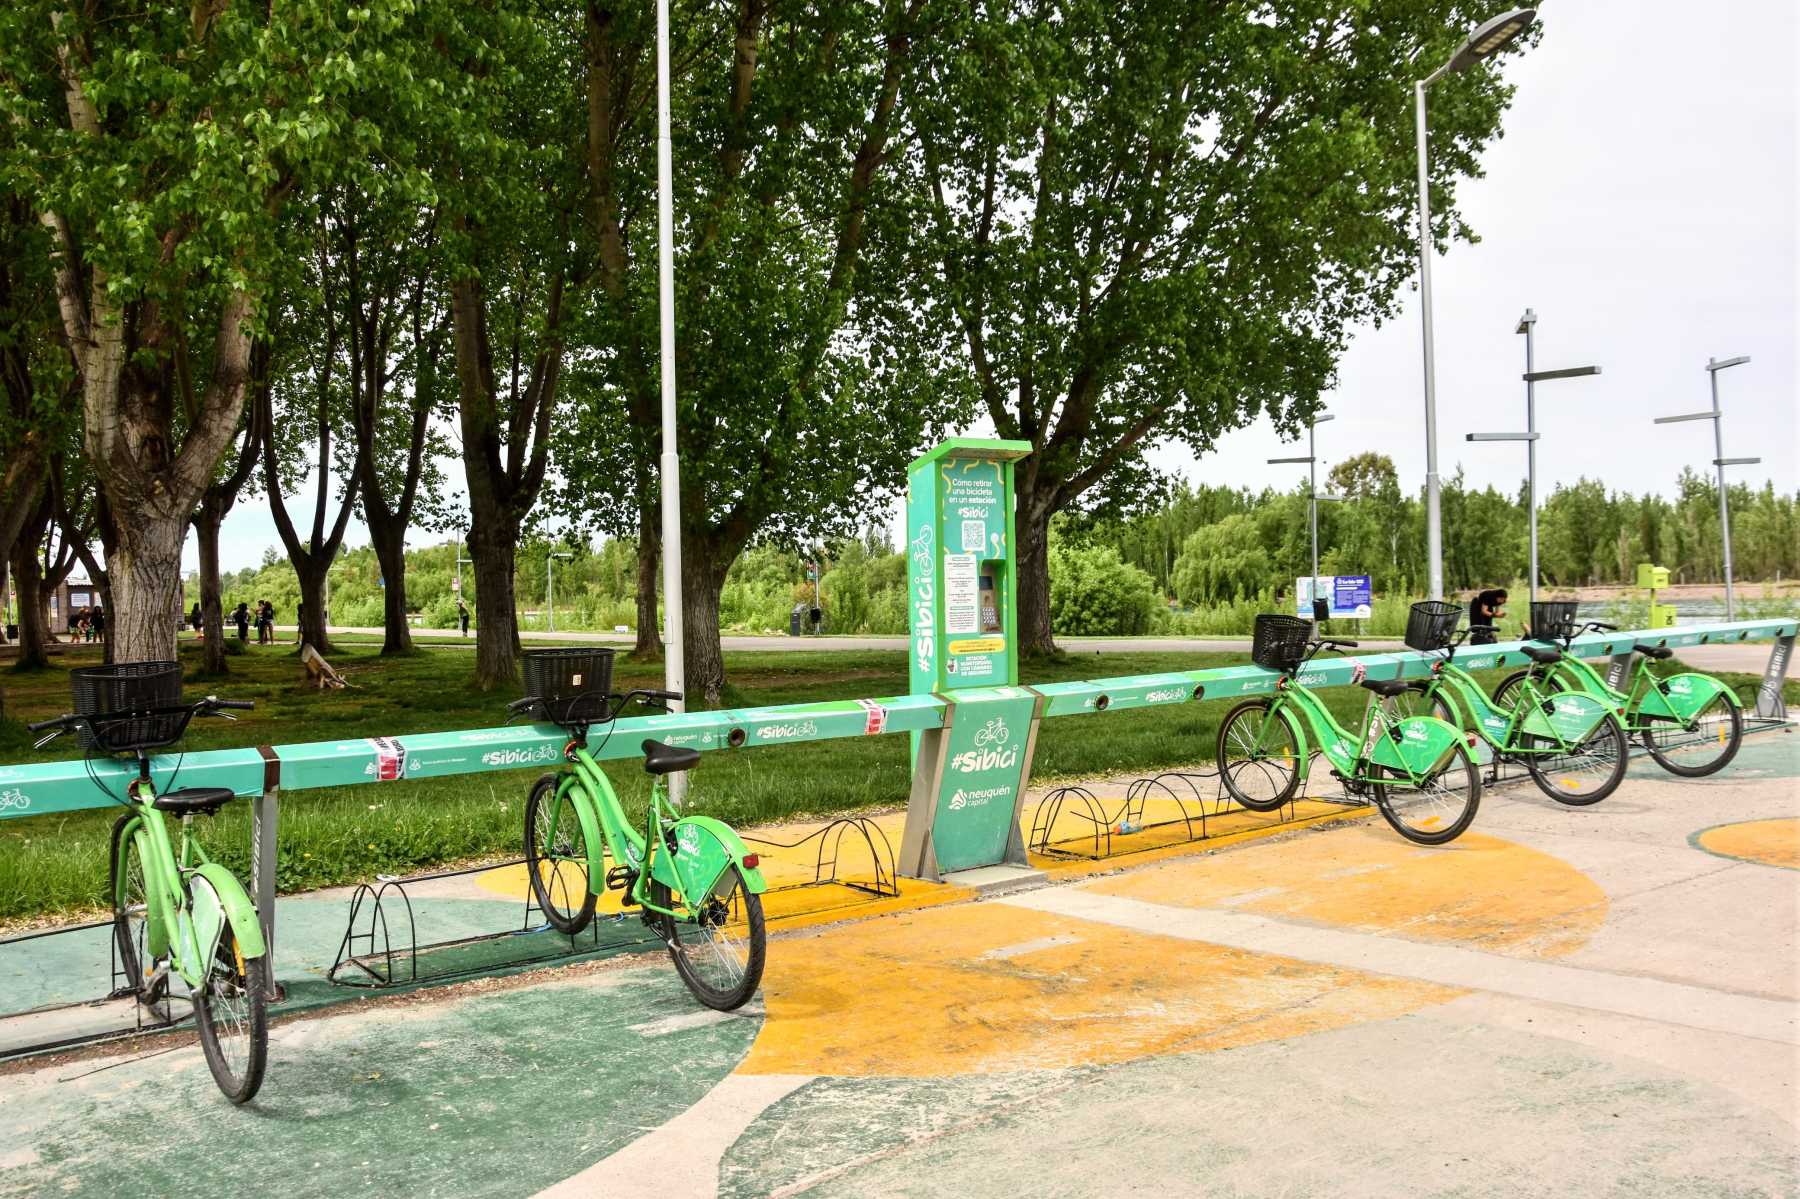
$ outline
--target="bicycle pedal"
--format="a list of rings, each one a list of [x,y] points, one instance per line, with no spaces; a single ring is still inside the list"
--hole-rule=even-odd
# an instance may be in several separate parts
[[[615,866],[607,871],[604,882],[607,890],[620,890],[629,891],[637,876],[636,872],[625,866]]]

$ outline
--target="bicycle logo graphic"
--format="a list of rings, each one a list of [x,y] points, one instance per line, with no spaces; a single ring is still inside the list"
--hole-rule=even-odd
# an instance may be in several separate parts
[[[0,792],[0,812],[15,808],[23,810],[29,807],[30,800],[23,792],[15,788]]]
[[[1010,741],[1010,732],[1001,719],[997,717],[990,720],[982,729],[977,731],[974,737],[974,742],[977,747],[999,747]]]
[[[932,553],[933,533],[930,524],[921,527],[917,537],[910,543],[916,568],[922,572],[929,572],[932,566]]]

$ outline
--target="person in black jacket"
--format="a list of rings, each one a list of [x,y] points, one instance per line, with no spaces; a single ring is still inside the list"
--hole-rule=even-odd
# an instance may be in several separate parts
[[[1497,640],[1496,623],[1503,615],[1509,593],[1503,588],[1480,591],[1470,602],[1470,629],[1469,644],[1474,645],[1492,644]]]
[[[240,602],[233,611],[232,618],[237,627],[238,636],[241,643],[247,642],[250,619],[247,602]]]

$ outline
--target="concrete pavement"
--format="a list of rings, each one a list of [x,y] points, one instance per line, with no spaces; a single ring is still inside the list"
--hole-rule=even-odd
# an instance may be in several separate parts
[[[1792,1196],[1800,1192],[1800,1032],[1800,734],[1753,736],[1724,778],[1685,782],[1639,762],[1619,792],[1594,808],[1561,808],[1526,786],[1489,792],[1472,833],[1442,850],[1408,845],[1375,819],[1341,822],[1007,895],[786,932],[772,938],[761,1000],[730,1017],[697,1008],[660,955],[593,964],[277,1025],[268,1086],[250,1109],[229,1109],[213,1091],[195,1048],[48,1064],[8,1077],[0,1092],[0,1195],[173,1190],[190,1175],[227,1189],[274,1187],[286,1196],[335,1195],[350,1187],[397,1195],[941,1195]]]

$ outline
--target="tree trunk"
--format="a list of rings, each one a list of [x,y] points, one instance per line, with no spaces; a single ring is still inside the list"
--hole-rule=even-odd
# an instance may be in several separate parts
[[[657,525],[657,513],[655,504],[641,504],[637,555],[636,608],[636,642],[632,655],[641,658],[656,658],[661,656],[663,648],[661,639],[658,605],[658,585],[660,546]]]
[[[1051,622],[1048,553],[1049,525],[1053,510],[1041,490],[1028,484],[1020,484],[1016,489],[1015,535],[1017,539],[1017,593],[1016,602],[1018,646],[1022,657],[1058,656],[1061,652],[1054,642]]]
[[[181,552],[188,523],[187,514],[176,517],[153,516],[141,511],[136,521],[121,521],[118,529],[119,541],[109,561],[107,573],[114,605],[108,616],[108,630],[117,663],[177,660],[177,618]]]
[[[725,678],[720,628],[720,597],[724,580],[724,569],[716,564],[722,562],[728,565],[734,555],[720,553],[709,538],[684,530],[681,561],[684,664],[684,684],[689,708],[698,708],[697,697],[709,708],[717,708],[721,703]]]
[[[476,633],[476,684],[485,689],[517,681],[517,661],[520,651],[514,595],[514,558],[518,527],[492,514],[475,512],[468,540],[476,590],[476,606],[479,617]]]
[[[219,533],[223,515],[212,505],[203,502],[193,521],[198,541],[200,600],[204,633],[202,674],[210,676],[229,674],[225,647],[218,545]]]
[[[413,651],[407,612],[405,571],[404,522],[377,521],[371,514],[369,525],[371,540],[384,579],[384,630],[383,655],[407,654]]]
[[[22,541],[14,545],[12,566],[15,582],[18,610],[19,636],[16,666],[21,669],[36,669],[48,666],[48,633],[45,600],[41,586],[41,566],[38,560],[36,547]]]
[[[330,564],[313,555],[291,561],[298,581],[301,607],[296,619],[301,642],[312,646],[322,655],[333,651],[327,632],[329,614],[324,607],[324,585]]]

